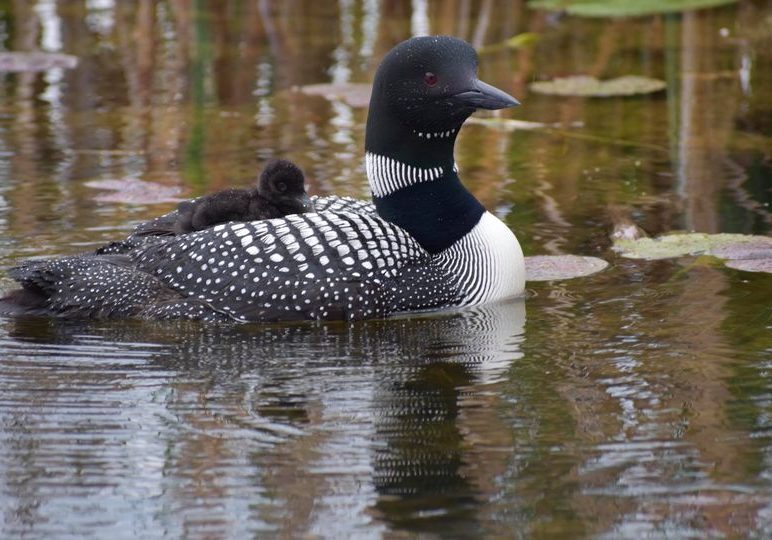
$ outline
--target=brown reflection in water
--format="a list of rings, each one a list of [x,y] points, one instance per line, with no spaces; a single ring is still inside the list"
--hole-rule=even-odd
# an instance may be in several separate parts
[[[112,32],[103,35],[84,23],[92,7],[80,1],[54,4],[62,32],[62,50],[79,54],[82,63],[57,82],[39,74],[18,74],[15,84],[14,124],[7,144],[14,149],[11,228],[34,234],[50,227],[50,219],[78,233],[95,221],[93,198],[97,192],[73,184],[89,178],[138,178],[171,184],[188,184],[188,195],[251,182],[260,163],[275,154],[294,159],[306,170],[313,192],[366,195],[361,160],[365,112],[291,92],[293,85],[334,80],[368,81],[383,53],[410,33],[413,6],[407,1],[344,5],[295,0],[291,2],[116,2]],[[455,34],[488,46],[525,31],[541,34],[534,46],[482,54],[481,77],[522,97],[525,106],[507,114],[539,121],[583,122],[586,127],[508,135],[480,127],[466,128],[459,144],[460,164],[474,190],[490,208],[504,201],[541,205],[530,235],[547,232],[552,238],[537,241],[553,252],[570,250],[577,223],[594,219],[606,203],[641,209],[647,230],[654,233],[683,226],[673,184],[681,191],[688,227],[713,231],[721,226],[717,201],[729,175],[739,204],[771,219],[741,188],[742,173],[726,161],[738,102],[733,62],[727,53],[735,43],[721,38],[716,30],[729,18],[723,11],[700,11],[679,19],[659,17],[613,21],[557,18],[551,13],[527,9],[526,2],[500,3],[461,1],[427,3],[429,31]],[[663,77],[663,58],[672,47],[679,48],[668,84],[681,90],[669,96],[677,113],[671,116],[675,166],[668,161],[661,97],[594,100],[532,95],[525,86],[531,80],[581,72],[606,77],[632,73]],[[40,47],[42,17],[26,2],[14,2],[13,47],[22,50]],[[116,204],[104,207],[117,227],[139,212],[148,217],[168,208],[139,208]],[[43,92],[61,96],[56,102],[36,104],[35,99]],[[624,189],[621,180],[636,177],[634,189]],[[503,184],[513,176],[519,182],[509,192]],[[745,19],[763,20],[746,14],[755,7],[741,6]],[[671,44],[665,35],[672,31],[679,35]],[[478,156],[480,143],[491,150]]]
[[[557,358],[556,365],[561,374],[555,385],[576,429],[572,436],[553,434],[565,445],[562,453],[545,457],[544,469],[567,465],[559,460],[577,458],[562,477],[557,499],[565,496],[578,519],[590,532],[625,535],[635,523],[661,527],[670,522],[676,531],[692,522],[700,529],[730,535],[752,528],[764,506],[763,497],[734,489],[742,483],[748,463],[764,459],[746,443],[752,434],[727,418],[734,397],[727,385],[735,370],[726,336],[728,279],[725,271],[701,264],[674,265],[669,263],[646,263],[642,282],[622,293],[613,283],[619,276],[601,275],[591,293],[592,302],[566,293],[564,286],[550,286],[550,301],[539,301],[530,311],[547,315],[537,323],[550,331],[529,332],[528,349],[545,347],[540,356]],[[565,526],[552,515],[535,529],[544,533]],[[539,340],[542,334],[546,337],[561,336],[561,342],[574,344],[570,351]],[[531,500],[533,488],[526,483],[517,490],[525,500]],[[625,264],[629,272],[638,273],[637,264]],[[545,423],[542,428],[550,435],[550,426]]]
[[[737,111],[739,87],[733,65],[722,63],[717,55],[707,53],[721,48],[713,13],[707,10],[684,13],[681,32],[681,63],[678,173],[678,191],[684,198],[687,228],[703,232],[716,233],[722,229],[718,209],[718,195],[725,186],[728,143],[733,126],[733,119]]]
[[[37,148],[35,128],[38,113],[34,101],[36,93],[35,83],[38,75],[34,73],[19,73],[17,79],[13,104],[14,121],[9,132],[7,145],[15,150],[10,163],[15,176],[22,181],[18,187],[19,197],[11,197],[11,202],[18,211],[11,217],[18,219],[22,228],[34,234],[41,213],[46,214],[40,207],[40,198],[37,194],[40,187],[33,179],[38,178],[39,153]],[[25,0],[14,0],[12,16],[13,24],[17,31],[13,33],[12,45],[15,50],[23,51],[36,50],[40,32],[40,28],[34,13],[34,4]]]

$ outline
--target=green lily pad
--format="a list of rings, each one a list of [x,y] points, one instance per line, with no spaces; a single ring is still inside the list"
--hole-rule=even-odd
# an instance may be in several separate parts
[[[724,233],[718,234],[692,233],[675,233],[654,238],[626,239],[615,239],[613,249],[626,258],[653,260],[693,255],[710,255],[728,261],[727,266],[742,270],[762,272],[772,272],[772,237]]]
[[[514,119],[495,117],[480,117],[472,116],[466,120],[465,124],[473,124],[483,126],[501,131],[525,131],[548,128],[583,127],[584,123],[580,121],[572,122],[568,125],[559,122],[551,123],[528,121]]]
[[[567,77],[557,78],[552,81],[545,81],[530,83],[530,89],[535,92],[545,94],[567,96],[599,97],[627,96],[654,93],[662,90],[667,86],[664,81],[641,76],[630,75],[602,81],[590,76],[578,75]]]
[[[759,259],[752,259],[734,260],[726,261],[726,266],[738,270],[752,272],[772,273],[772,256],[771,258]]]
[[[591,17],[626,17],[647,16],[659,14],[672,13],[710,8],[725,5],[736,2],[736,0],[533,0],[528,3],[530,8],[558,11],[564,11],[572,15]]]
[[[540,36],[539,34],[532,32],[527,32],[518,34],[502,42],[482,47],[478,51],[479,54],[485,54],[507,49],[521,49],[533,45],[539,40]]]
[[[363,108],[368,106],[372,89],[372,85],[364,83],[321,83],[297,87],[297,90],[308,95],[317,95],[329,100],[340,100],[352,107],[359,108]]]
[[[758,258],[753,255],[760,252],[765,253],[772,249],[772,237],[724,233],[717,234],[695,233],[675,233],[653,238],[641,238],[634,240],[621,239],[615,240],[613,249],[618,252],[624,257],[646,259],[651,260],[678,257],[688,255],[701,255],[705,254],[727,259],[737,259]]]
[[[0,52],[0,72],[36,72],[45,71],[56,68],[71,69],[77,65],[78,61],[77,57],[70,55],[58,53],[36,52]]]
[[[525,257],[526,281],[548,281],[570,279],[594,274],[608,267],[608,262],[595,257],[571,255],[561,255],[557,256],[533,256]]]

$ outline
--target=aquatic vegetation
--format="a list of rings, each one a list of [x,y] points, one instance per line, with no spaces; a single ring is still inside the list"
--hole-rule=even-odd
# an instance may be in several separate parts
[[[485,54],[508,49],[520,49],[531,46],[537,42],[540,38],[540,34],[533,32],[525,32],[516,35],[501,42],[485,46],[477,50],[479,54]]]
[[[582,127],[585,125],[580,121],[572,122],[567,126],[559,122],[548,123],[497,117],[472,117],[467,120],[467,124],[479,125],[502,131],[525,131],[549,128]]]
[[[627,17],[644,16],[668,13],[674,13],[715,7],[733,3],[737,0],[601,0],[534,0],[528,3],[531,8],[558,11],[564,11],[572,15],[591,17]]]
[[[525,257],[526,275],[526,281],[544,281],[563,280],[592,275],[607,268],[609,263],[602,259],[588,256],[566,255],[551,256],[547,255]]]
[[[694,233],[674,233],[655,238],[623,239],[615,239],[613,249],[625,258],[653,260],[700,255],[709,255],[728,261],[727,266],[740,270],[772,273],[772,237],[724,233],[718,234]]]
[[[603,97],[626,96],[654,93],[665,89],[666,83],[661,80],[635,75],[629,75],[602,81],[590,76],[582,75],[557,78],[551,81],[539,81],[530,84],[530,89],[536,93],[565,96]]]

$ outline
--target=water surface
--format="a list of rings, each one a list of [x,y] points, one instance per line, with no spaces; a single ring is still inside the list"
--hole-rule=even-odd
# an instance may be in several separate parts
[[[0,319],[0,536],[11,538],[289,538],[528,537],[532,538],[763,537],[772,535],[772,286],[769,275],[734,271],[704,257],[651,262],[620,259],[609,249],[612,224],[630,219],[652,234],[678,229],[770,235],[772,175],[772,12],[765,2],[742,2],[711,10],[622,20],[577,18],[529,9],[525,2],[364,1],[314,2],[41,1],[0,3],[0,49],[62,51],[79,57],[77,69],[0,75],[0,268],[26,257],[71,254],[114,240],[138,222],[174,208],[174,199],[252,183],[260,166],[272,155],[292,159],[304,167],[312,193],[368,196],[363,163],[365,108],[298,92],[305,84],[369,82],[382,54],[404,38],[423,32],[455,34],[482,48],[527,31],[540,39],[522,50],[499,49],[481,55],[480,76],[524,102],[501,116],[551,124],[543,129],[509,132],[474,124],[463,128],[456,151],[462,177],[476,196],[514,230],[528,255],[570,253],[604,257],[612,267],[595,277],[529,285],[526,299],[459,311],[370,322],[232,326],[126,321],[62,321],[38,318]],[[664,79],[668,90],[648,96],[600,99],[553,97],[528,92],[529,82],[578,72],[604,78],[635,74]]]

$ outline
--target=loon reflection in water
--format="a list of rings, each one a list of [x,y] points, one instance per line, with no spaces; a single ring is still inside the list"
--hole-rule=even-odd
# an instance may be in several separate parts
[[[51,320],[23,316],[6,322],[20,350],[7,351],[12,357],[39,356],[34,363],[47,375],[20,379],[13,392],[29,392],[39,413],[58,425],[70,426],[72,406],[81,410],[83,395],[70,389],[88,386],[92,405],[119,433],[105,441],[104,431],[97,431],[95,445],[82,444],[80,437],[90,436],[82,426],[77,427],[78,455],[95,463],[117,464],[133,434],[145,443],[131,455],[142,464],[165,464],[161,487],[171,482],[184,490],[192,475],[201,475],[200,461],[189,454],[216,445],[217,451],[207,455],[207,471],[218,471],[214,489],[226,482],[223,498],[248,496],[252,519],[270,521],[281,507],[281,519],[304,524],[304,500],[314,501],[319,522],[350,524],[364,515],[354,508],[370,507],[384,521],[398,524],[418,512],[442,508],[467,512],[487,500],[485,486],[496,482],[495,474],[509,467],[512,453],[501,450],[510,435],[500,416],[499,385],[520,357],[526,312],[522,298],[452,311],[354,323],[322,322],[317,324],[205,325],[187,321],[113,321]],[[43,467],[58,455],[59,438],[36,438],[37,465]],[[119,475],[109,478],[115,492],[136,491],[137,478]],[[198,519],[218,516],[222,506],[215,504],[196,509]],[[174,503],[180,491],[160,491],[153,505]],[[56,383],[62,392],[39,392],[42,379]],[[100,468],[89,468],[83,481],[104,479],[92,476]],[[332,489],[336,503],[328,508],[323,504]],[[51,347],[38,347],[37,343],[57,343],[53,360]],[[485,467],[468,470],[466,463],[485,463]],[[304,487],[300,491],[289,479],[299,479]],[[444,515],[444,523],[455,524],[454,516]]]

